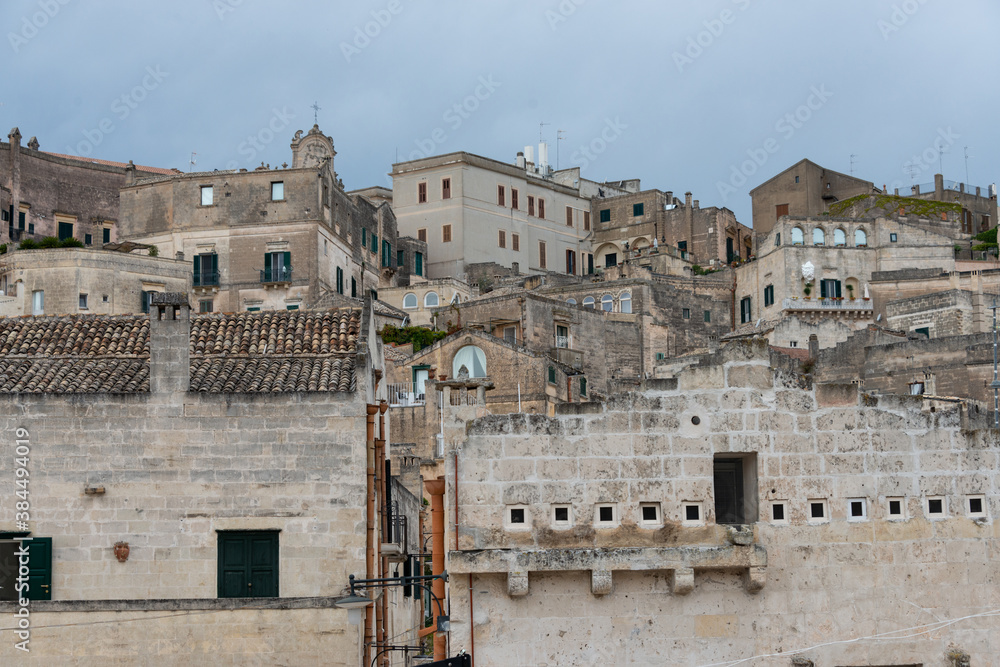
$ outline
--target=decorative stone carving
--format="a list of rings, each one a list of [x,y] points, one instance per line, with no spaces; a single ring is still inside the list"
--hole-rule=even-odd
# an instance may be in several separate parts
[[[810,281],[814,280],[815,276],[815,267],[810,260],[803,264],[801,268],[802,276],[806,281]]]

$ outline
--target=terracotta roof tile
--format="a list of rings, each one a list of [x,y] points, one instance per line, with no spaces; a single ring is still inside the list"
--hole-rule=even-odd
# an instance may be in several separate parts
[[[125,168],[129,165],[123,162],[114,161],[48,152],[44,153],[57,157],[74,160],[86,163],[94,163],[106,166]],[[164,168],[139,165],[134,165],[137,171],[142,172],[165,175],[174,175],[184,173],[175,168]]]

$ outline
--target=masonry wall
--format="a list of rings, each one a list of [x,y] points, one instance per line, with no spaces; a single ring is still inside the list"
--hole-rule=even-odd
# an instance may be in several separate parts
[[[687,369],[676,381],[654,381],[642,392],[611,397],[604,405],[564,406],[555,419],[518,415],[485,417],[471,424],[467,441],[458,449],[457,486],[449,469],[449,494],[457,494],[458,548],[450,553],[453,646],[475,647],[477,665],[647,664],[698,665],[747,661],[757,665],[788,665],[793,657],[809,658],[819,665],[948,665],[946,652],[957,647],[971,654],[973,664],[992,664],[1000,649],[996,617],[998,570],[994,555],[1000,543],[997,463],[1000,443],[996,432],[969,430],[960,406],[939,406],[933,413],[920,398],[860,395],[852,385],[824,385],[802,390],[799,378],[770,370],[764,345],[726,346],[711,363]],[[722,456],[755,461],[756,479],[748,478],[746,503],[759,507],[747,531],[732,531],[715,523],[713,459]],[[615,506],[618,520],[605,528],[596,519],[596,507],[604,502]],[[640,512],[642,503],[659,503],[661,520],[646,525]],[[701,503],[703,521],[684,524],[684,505]],[[554,524],[553,507],[559,503],[570,507],[570,525]],[[941,517],[928,515],[928,497],[940,497],[946,509]],[[524,508],[527,524],[515,526],[508,520],[511,507]],[[969,496],[983,500],[984,517],[969,516]],[[850,500],[864,502],[864,517],[849,518]],[[889,517],[889,498],[900,499],[903,515]],[[812,519],[811,503],[824,503],[824,517]],[[784,502],[785,522],[772,515],[775,502]]]

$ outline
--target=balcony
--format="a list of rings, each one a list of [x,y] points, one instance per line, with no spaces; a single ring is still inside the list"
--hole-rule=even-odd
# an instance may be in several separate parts
[[[195,272],[193,275],[193,287],[197,288],[202,287],[218,287],[220,282],[220,272],[216,271],[212,271],[208,272]]]
[[[861,312],[873,310],[872,301],[865,299],[836,299],[824,298],[816,299],[794,298],[785,298],[783,302],[782,308],[786,310],[840,311]]]
[[[279,285],[292,283],[292,266],[284,266],[275,268],[260,270],[260,283],[264,285]]]
[[[387,385],[388,402],[391,407],[405,407],[425,404],[426,398],[423,387],[416,388],[412,382],[405,382],[403,383],[392,383]]]
[[[561,349],[569,349],[569,337],[565,336],[555,335],[555,347]]]
[[[390,562],[398,563],[405,561],[407,549],[407,517],[400,512],[399,503],[392,503],[382,508],[382,525],[383,531],[381,549],[383,555],[388,556]]]

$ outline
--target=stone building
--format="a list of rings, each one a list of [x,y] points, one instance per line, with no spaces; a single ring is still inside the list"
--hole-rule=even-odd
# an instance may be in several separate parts
[[[609,397],[606,402],[559,405],[556,417],[517,414],[486,416],[471,423],[466,441],[446,455],[448,494],[456,509],[448,515],[452,645],[472,653],[477,665],[655,664],[660,665],[914,665],[993,664],[1000,651],[996,588],[1000,573],[993,555],[1000,544],[996,431],[980,429],[962,402],[863,394],[852,384],[810,386],[803,378],[771,369],[764,342],[728,345],[713,358],[673,379],[647,381],[640,391]]]
[[[190,283],[190,264],[184,261],[148,255],[148,248],[139,248],[129,252],[134,244],[112,244],[103,249],[89,248],[62,248],[27,250],[14,250],[12,244],[6,253],[0,255],[0,316],[89,314],[112,315],[148,312],[149,295],[156,292],[186,292]]]
[[[292,141],[292,166],[273,169],[263,166],[251,171],[233,170],[182,174],[139,179],[121,190],[120,238],[157,245],[163,255],[182,257],[193,262],[193,285],[189,296],[200,312],[230,312],[304,308],[330,292],[363,299],[371,290],[405,281],[398,266],[396,221],[389,203],[374,204],[364,196],[347,196],[334,168],[335,151],[332,140],[315,126],[304,136],[299,130]]]
[[[401,233],[427,242],[431,259],[427,267],[428,278],[453,277],[468,281],[470,266],[481,263],[494,263],[509,269],[516,266],[520,272],[530,274],[554,271],[583,276],[589,264],[591,248],[588,239],[592,232],[590,190],[600,187],[608,196],[626,191],[611,184],[598,184],[579,178],[579,173],[562,175],[550,168],[544,155],[540,154],[537,167],[531,155],[519,154],[515,164],[509,164],[464,152],[458,152],[394,164],[392,202]]]
[[[394,576],[407,554],[420,553],[419,480],[412,491],[385,478],[382,453],[390,441],[380,381],[385,369],[370,309],[190,315],[182,293],[154,298],[152,315],[5,318],[1,320],[3,425],[27,452],[19,466],[30,472],[30,520],[24,527],[12,501],[0,504],[0,553],[7,558],[16,538],[26,538],[30,554],[30,657],[51,664],[244,664],[259,661],[293,664],[359,664],[366,642],[416,643],[422,616],[419,599],[393,586],[366,613],[371,622],[353,626],[337,603],[348,591],[348,577]],[[16,499],[15,457],[0,462],[0,494]],[[11,636],[0,648],[0,663],[19,664],[24,658]],[[19,603],[3,601],[0,612],[12,619]]]
[[[648,190],[604,198],[594,198],[591,203],[591,215],[595,222],[592,244],[594,261],[596,268],[612,267],[640,251],[654,249],[676,249],[686,259],[705,266],[748,258],[753,254],[751,229],[737,221],[733,212],[728,209],[715,207],[701,208],[698,200],[693,200],[690,192],[686,193],[683,203],[670,192]],[[595,272],[588,266],[588,273]]]
[[[435,326],[434,311],[442,306],[454,303],[463,303],[479,296],[479,290],[460,280],[450,277],[428,280],[411,277],[410,283],[404,286],[379,289],[379,298],[406,313],[410,324],[416,326]],[[436,328],[445,329],[445,319]]]
[[[752,224],[754,235],[758,237],[770,233],[776,222],[783,216],[804,217],[815,217],[827,212],[829,205],[860,195],[883,194],[872,182],[825,168],[807,159],[803,159],[750,191],[752,206]]]
[[[805,348],[814,335],[819,348],[830,347],[875,322],[871,285],[873,273],[905,268],[932,268],[940,272],[953,270],[955,262],[952,238],[928,229],[934,227],[934,221],[925,220],[921,223],[883,218],[851,218],[783,216],[769,231],[758,236],[758,253],[755,260],[737,268],[735,297],[739,327],[756,327],[759,321],[771,322],[774,326],[767,336],[771,343],[780,347]]]
[[[904,194],[904,198],[938,202],[946,202],[956,205],[960,210],[955,230],[970,236],[988,230],[997,225],[998,217],[998,204],[995,184],[986,188],[953,181],[946,181],[941,174],[935,174],[933,184],[911,186],[910,191]],[[900,191],[896,189],[894,194],[899,195]]]
[[[43,152],[34,136],[22,147],[19,129],[14,127],[8,135],[8,142],[0,142],[0,239],[5,242],[49,236],[78,239],[86,245],[99,245],[117,240],[117,225],[119,218],[119,191],[133,176],[147,177],[179,174],[176,169],[167,169]]]

